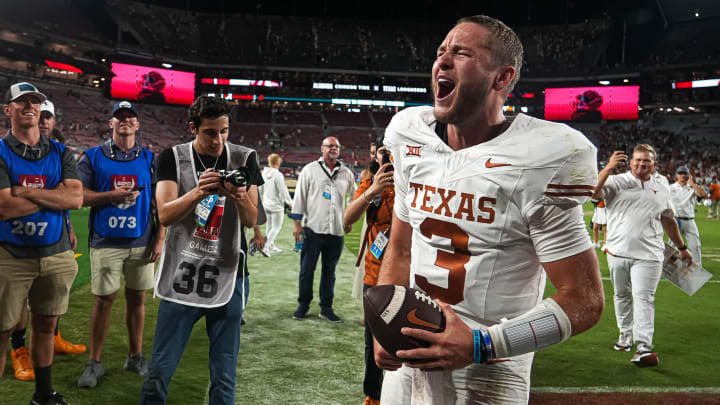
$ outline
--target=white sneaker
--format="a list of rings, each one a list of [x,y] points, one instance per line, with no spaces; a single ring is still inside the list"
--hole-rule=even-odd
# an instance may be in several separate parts
[[[274,245],[273,245],[269,247],[269,251],[274,254],[280,253],[283,251]]]
[[[621,333],[617,341],[614,345],[614,350],[621,351],[630,351],[633,345],[632,338],[632,334]]]
[[[633,356],[630,361],[640,367],[651,367],[658,366],[659,362],[659,359],[656,353],[652,351],[652,347],[642,342],[638,344],[637,352]]]

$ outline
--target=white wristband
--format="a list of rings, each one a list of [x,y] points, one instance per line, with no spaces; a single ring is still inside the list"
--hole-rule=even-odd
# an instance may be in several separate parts
[[[563,309],[552,298],[547,298],[530,311],[513,319],[492,326],[487,330],[492,339],[495,358],[503,358],[512,357],[539,350],[564,341],[571,337],[572,329],[570,321]]]

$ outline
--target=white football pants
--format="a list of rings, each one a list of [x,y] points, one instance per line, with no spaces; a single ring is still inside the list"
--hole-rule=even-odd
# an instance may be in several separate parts
[[[682,220],[676,218],[682,235],[685,237],[688,249],[693,257],[693,262],[701,266],[702,261],[701,256],[701,245],[699,231],[695,222],[694,219],[690,220]],[[676,247],[674,243],[670,239],[669,243],[671,246]]]
[[[381,397],[381,405],[454,405],[477,404],[525,404],[529,402],[530,374],[534,353],[530,353],[491,364],[473,364],[460,370],[427,372],[404,366],[393,372],[386,372],[383,381]]]
[[[655,293],[662,274],[662,262],[656,261],[633,259],[613,256],[608,254],[607,259],[614,291],[614,305],[618,329],[623,333],[632,335],[635,343],[643,342],[652,348],[652,342],[654,330],[654,307]]]
[[[266,211],[266,215],[267,219],[266,224],[266,245],[274,246],[274,241],[277,236],[281,230],[284,218],[284,211]]]

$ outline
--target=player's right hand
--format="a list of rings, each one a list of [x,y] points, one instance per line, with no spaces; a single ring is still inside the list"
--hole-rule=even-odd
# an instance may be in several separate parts
[[[628,161],[628,155],[623,151],[618,150],[613,152],[613,153],[609,159],[607,164],[604,168],[609,170],[626,165],[627,165]]]
[[[222,177],[218,172],[211,168],[209,168],[202,173],[198,179],[198,189],[204,197],[208,195],[217,194],[222,181]]]
[[[392,163],[386,163],[382,164],[373,178],[373,184],[369,188],[367,193],[369,198],[377,195],[381,193],[386,187],[393,185],[393,170],[387,170],[392,167]]]
[[[126,186],[122,186],[112,191],[112,197],[114,201],[126,203],[134,201],[138,197],[140,193],[139,191],[132,191],[132,187]]]
[[[295,240],[295,244],[299,242],[302,234],[302,227],[299,221],[295,221],[293,231],[293,235]]]
[[[389,353],[379,344],[377,340],[373,337],[374,358],[377,366],[382,369],[392,371],[396,370],[402,366],[402,362],[393,356]]]

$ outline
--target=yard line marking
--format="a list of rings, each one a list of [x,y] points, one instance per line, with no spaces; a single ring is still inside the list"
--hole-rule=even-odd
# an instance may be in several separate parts
[[[679,393],[702,394],[715,394],[720,393],[720,387],[667,387],[663,386],[655,387],[608,386],[590,386],[586,387],[537,387],[531,388],[531,392],[536,393],[558,393],[562,394],[581,393],[613,393],[617,392],[624,393]]]
[[[720,280],[716,280],[710,279],[712,280],[708,280],[707,283],[720,283]],[[611,281],[611,278],[609,277],[602,277],[600,278],[604,281]],[[670,281],[662,277],[661,281],[666,282]]]

